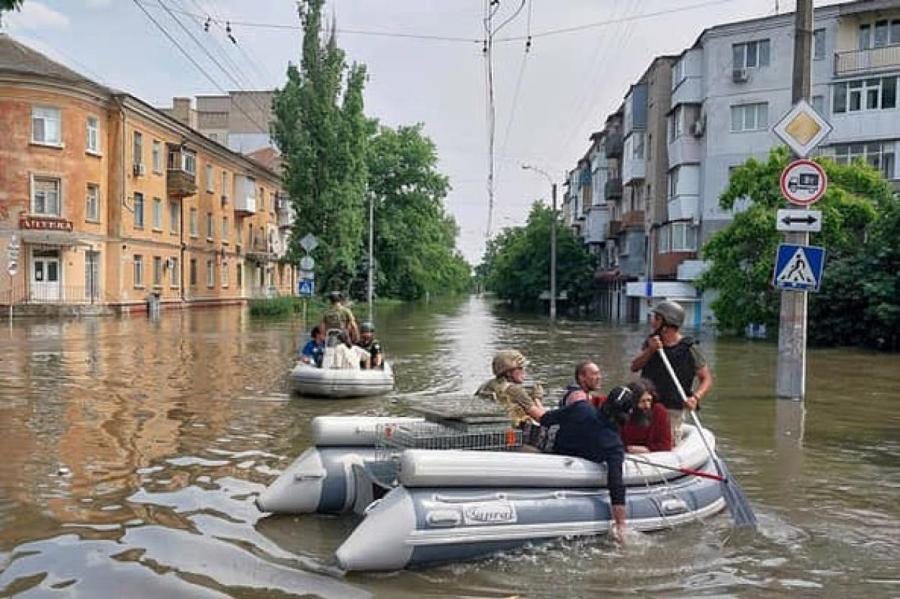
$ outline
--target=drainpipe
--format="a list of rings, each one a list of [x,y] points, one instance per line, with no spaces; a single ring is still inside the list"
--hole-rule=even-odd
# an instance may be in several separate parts
[[[126,169],[127,159],[126,155],[127,137],[126,131],[127,119],[122,97],[118,95],[113,95],[113,100],[117,106],[121,115],[121,156],[120,167],[121,203],[120,216],[118,220],[117,243],[124,240],[123,227],[124,215],[127,208],[126,177]],[[124,291],[124,283],[125,277],[122,266],[123,262],[120,256],[118,272],[119,274],[119,288],[118,299],[121,304]]]

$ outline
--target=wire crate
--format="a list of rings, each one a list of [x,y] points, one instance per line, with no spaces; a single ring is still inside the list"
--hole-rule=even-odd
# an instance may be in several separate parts
[[[376,431],[376,448],[385,458],[395,455],[405,449],[466,450],[482,450],[501,451],[518,449],[522,444],[522,431],[509,426],[508,420],[504,423],[477,424],[463,426],[429,421],[422,422],[387,424],[380,425]]]

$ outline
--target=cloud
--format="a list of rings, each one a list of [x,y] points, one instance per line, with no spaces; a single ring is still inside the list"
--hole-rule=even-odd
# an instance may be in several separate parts
[[[25,1],[20,12],[13,11],[4,14],[4,20],[8,22],[10,26],[18,29],[31,30],[52,29],[56,30],[67,29],[70,24],[69,18],[65,15],[52,9],[41,3],[33,0]]]

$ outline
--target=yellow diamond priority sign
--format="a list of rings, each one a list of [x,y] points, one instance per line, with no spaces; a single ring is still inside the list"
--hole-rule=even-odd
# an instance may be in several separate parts
[[[776,136],[789,146],[794,153],[801,158],[807,157],[812,150],[822,142],[832,130],[832,126],[805,101],[801,98],[775,126],[773,130]]]

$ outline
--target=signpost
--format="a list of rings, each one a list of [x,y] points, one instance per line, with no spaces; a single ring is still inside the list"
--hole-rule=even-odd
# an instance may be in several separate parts
[[[779,209],[776,216],[776,230],[786,232],[817,232],[821,231],[822,217],[821,211],[813,210]]]
[[[299,278],[297,292],[298,296],[303,298],[303,315],[304,325],[308,320],[308,299],[314,295],[315,289],[315,260],[309,255],[319,244],[317,238],[312,234],[308,232],[299,242],[306,255],[302,257],[299,262]]]
[[[13,279],[18,272],[19,251],[20,245],[17,237],[14,233],[10,239],[7,246],[7,256],[8,260],[7,269],[9,280],[9,318],[10,326],[12,326],[13,312]]]
[[[824,264],[825,248],[821,247],[786,244],[780,244],[777,251],[773,276],[773,285],[781,289],[818,292],[820,286]]]

